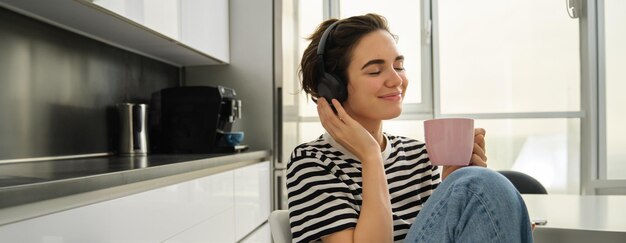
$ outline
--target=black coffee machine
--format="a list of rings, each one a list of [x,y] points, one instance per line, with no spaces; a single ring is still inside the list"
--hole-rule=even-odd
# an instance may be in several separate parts
[[[241,118],[241,101],[237,99],[235,90],[221,86],[214,87],[208,86],[186,86],[169,88],[153,93],[150,108],[150,137],[151,151],[158,153],[218,153],[237,152],[244,150],[247,146],[224,143],[224,134],[232,133],[232,125],[236,120]]]

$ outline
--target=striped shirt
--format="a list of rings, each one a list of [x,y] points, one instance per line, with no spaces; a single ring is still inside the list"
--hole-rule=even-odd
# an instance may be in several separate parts
[[[293,242],[318,242],[324,236],[350,228],[355,228],[362,204],[362,187],[361,164],[356,157],[335,141],[329,134],[325,133],[316,140],[300,145],[294,149],[288,164],[287,175],[288,203]],[[423,142],[403,137],[384,134],[387,146],[382,153],[392,207],[394,235],[394,241],[400,242],[404,239],[422,206],[436,187],[441,181],[439,172],[436,166],[431,165]]]

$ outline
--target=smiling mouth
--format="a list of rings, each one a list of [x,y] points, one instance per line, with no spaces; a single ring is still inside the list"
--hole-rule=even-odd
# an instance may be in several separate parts
[[[401,97],[401,94],[403,93],[399,92],[397,93],[393,93],[380,96],[378,97],[381,98],[390,98]]]
[[[400,100],[402,99],[401,93],[392,93],[394,94],[389,94],[381,96],[378,97],[385,100],[389,100],[393,101]]]

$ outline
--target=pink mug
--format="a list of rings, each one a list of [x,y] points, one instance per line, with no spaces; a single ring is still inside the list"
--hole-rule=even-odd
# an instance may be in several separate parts
[[[444,118],[424,121],[425,137],[426,148],[432,165],[443,165],[464,166],[469,165],[471,159],[474,143],[474,120],[466,118]]]

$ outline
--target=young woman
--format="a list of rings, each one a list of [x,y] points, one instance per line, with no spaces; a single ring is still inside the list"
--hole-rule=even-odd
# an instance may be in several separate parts
[[[493,242],[532,242],[531,226],[526,208],[520,195],[507,179],[486,168],[484,129],[475,129],[475,146],[469,167],[444,166],[441,174],[436,166],[431,165],[423,142],[404,137],[387,134],[382,131],[382,121],[398,117],[401,112],[403,99],[408,83],[403,64],[404,58],[396,47],[396,37],[391,34],[383,17],[374,13],[340,20],[333,19],[323,22],[310,38],[311,43],[305,51],[301,63],[302,87],[317,103],[320,121],[327,132],[315,140],[298,146],[293,152],[288,165],[287,185],[291,228],[294,242]],[[332,96],[340,98],[328,100]]]

